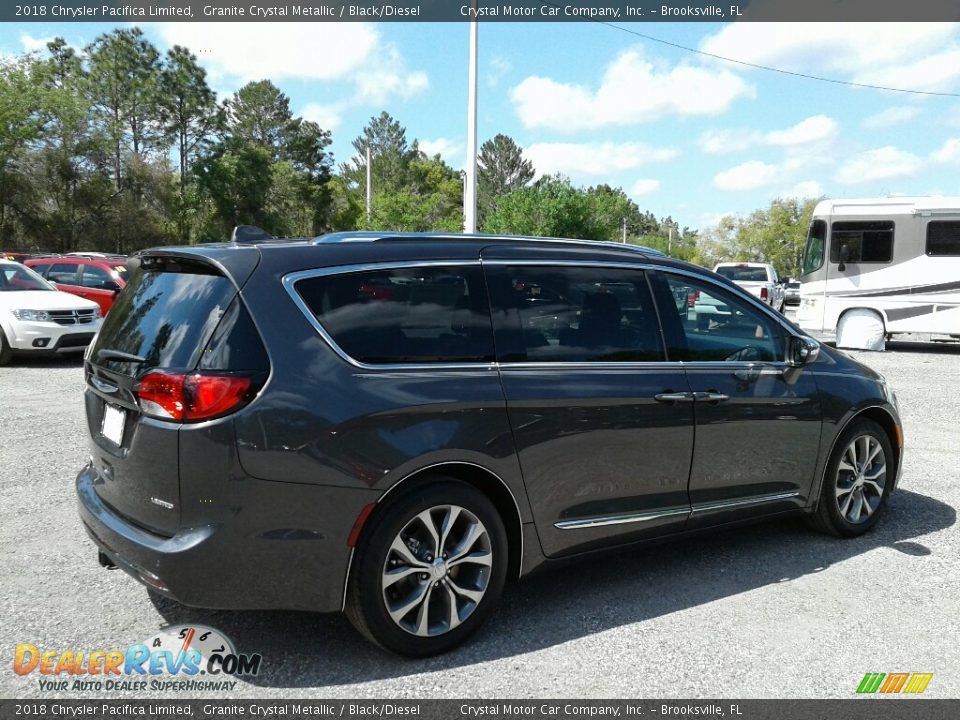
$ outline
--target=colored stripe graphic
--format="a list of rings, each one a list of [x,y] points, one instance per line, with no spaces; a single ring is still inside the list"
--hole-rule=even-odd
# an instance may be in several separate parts
[[[895,694],[900,693],[919,694],[923,693],[933,677],[933,673],[911,673],[903,672],[886,674],[882,673],[871,673],[867,672],[864,676],[856,690],[857,694],[870,694],[878,692],[884,694]]]
[[[876,692],[885,676],[885,673],[866,673],[856,692],[863,694],[872,693]]]
[[[909,673],[892,673],[887,676],[887,678],[879,692],[888,694],[891,693],[899,693],[909,677]]]
[[[933,673],[914,673],[902,692],[907,693],[914,693],[916,694],[923,693],[933,676]]]

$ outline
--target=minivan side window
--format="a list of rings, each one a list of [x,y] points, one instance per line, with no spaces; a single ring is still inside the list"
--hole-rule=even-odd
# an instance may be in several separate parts
[[[823,264],[825,254],[826,236],[827,229],[825,221],[817,219],[812,222],[809,228],[807,241],[804,253],[801,274],[804,275],[811,273],[819,269]]]
[[[932,221],[927,224],[926,247],[926,254],[930,256],[960,256],[960,221]]]
[[[830,261],[836,263],[842,262],[849,263],[886,263],[892,261],[894,238],[894,221],[843,221],[832,223]]]
[[[687,276],[663,273],[672,301],[666,308],[658,295],[668,346],[669,360],[699,362],[751,362],[777,361],[783,359],[783,336],[777,324],[748,302],[710,283]]]
[[[519,319],[521,349],[516,360],[532,362],[643,362],[666,360],[657,317],[644,272],[640,270],[598,267],[555,266],[551,267],[513,266],[505,268],[510,303]]]
[[[320,324],[342,351],[355,360],[369,364],[400,364],[490,362],[496,360],[489,308],[481,267],[452,265],[441,267],[390,268],[312,277],[296,282],[295,289]]]

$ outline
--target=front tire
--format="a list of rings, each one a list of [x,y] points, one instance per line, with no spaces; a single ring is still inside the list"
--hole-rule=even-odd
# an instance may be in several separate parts
[[[817,509],[810,519],[813,526],[820,531],[840,537],[857,537],[872,528],[886,508],[889,494],[895,478],[895,458],[889,438],[883,428],[871,419],[854,420],[839,437],[826,470]]]
[[[7,365],[11,360],[13,353],[11,348],[2,329],[0,329],[0,366]]]
[[[503,522],[491,501],[472,486],[458,481],[444,479],[402,495],[372,519],[373,523],[357,548],[348,589],[346,615],[366,638],[400,655],[420,658],[443,653],[462,643],[476,631],[493,610],[502,592],[508,565],[508,545]]]

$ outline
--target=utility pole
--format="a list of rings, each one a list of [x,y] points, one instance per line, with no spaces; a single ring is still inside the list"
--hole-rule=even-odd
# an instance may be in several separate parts
[[[366,217],[368,221],[371,219],[372,187],[371,154],[370,142],[368,137],[368,140],[366,150]]]
[[[465,168],[464,215],[464,232],[469,233],[477,233],[477,68],[478,23],[475,12],[470,23],[469,42],[468,91],[467,118],[467,160]],[[476,10],[478,0],[472,0],[471,6]]]
[[[668,224],[668,256],[671,255],[674,226],[673,224]]]
[[[626,245],[627,239],[627,219],[625,216],[622,220],[622,243]]]

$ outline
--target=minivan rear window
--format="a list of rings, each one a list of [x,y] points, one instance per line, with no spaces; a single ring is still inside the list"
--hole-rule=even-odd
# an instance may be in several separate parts
[[[228,279],[201,265],[180,262],[163,264],[135,273],[127,287],[118,297],[105,319],[90,355],[92,362],[131,375],[147,368],[193,369],[210,337],[236,293],[236,289]],[[98,351],[107,349],[145,358],[142,363],[98,356]]]
[[[298,281],[294,287],[323,328],[344,353],[358,361],[370,364],[397,364],[490,362],[495,359],[491,321],[482,271],[479,267],[446,266],[380,269],[368,271],[319,276]]]

